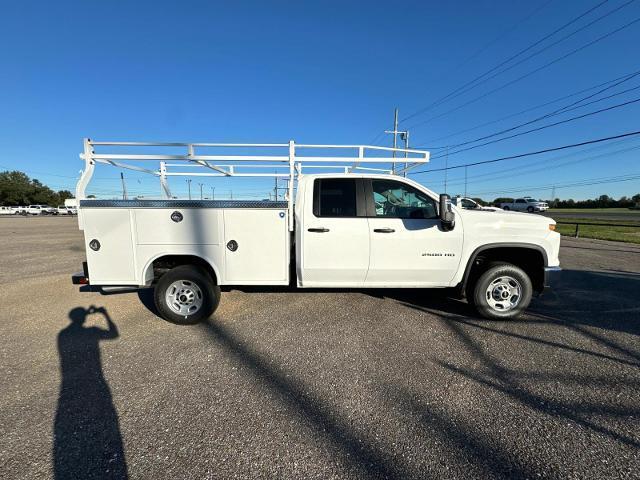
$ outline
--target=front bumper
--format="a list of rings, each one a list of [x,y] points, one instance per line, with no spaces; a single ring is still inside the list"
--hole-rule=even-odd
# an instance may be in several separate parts
[[[558,283],[561,273],[562,269],[558,266],[552,267],[544,267],[544,290],[553,289]]]

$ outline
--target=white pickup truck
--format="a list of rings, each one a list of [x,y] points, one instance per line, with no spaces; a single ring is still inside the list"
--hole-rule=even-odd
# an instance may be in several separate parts
[[[500,204],[500,208],[507,211],[511,210],[516,211],[532,213],[537,212],[542,212],[548,210],[549,207],[547,203],[542,201],[539,201],[529,197],[522,198],[518,198],[513,202],[506,202]]]
[[[154,286],[155,305],[160,315],[169,321],[186,324],[205,319],[214,312],[221,298],[221,287],[247,285],[294,285],[300,288],[452,288],[471,303],[483,317],[504,319],[515,318],[528,306],[534,292],[543,292],[552,272],[559,271],[559,237],[552,219],[497,211],[490,213],[453,207],[447,195],[439,195],[416,182],[396,174],[379,173],[380,169],[363,165],[408,161],[404,158],[368,157],[364,153],[372,150],[386,154],[391,150],[384,147],[280,144],[152,144],[85,141],[84,158],[86,165],[77,187],[79,223],[84,232],[87,257],[83,272],[72,277],[75,284],[98,286],[106,290]],[[172,176],[266,176],[262,168],[240,162],[266,163],[271,172],[274,164],[286,170],[276,175],[290,179],[286,201],[173,200],[166,180]],[[115,200],[85,199],[85,191],[96,164],[104,163],[131,169],[122,159],[146,161],[160,160],[159,170],[146,170],[159,178],[164,200]],[[188,153],[181,155],[95,153],[93,148],[109,146],[184,146]],[[239,155],[195,153],[195,148],[288,148],[286,155]],[[357,150],[357,156],[299,156],[298,152],[313,148],[328,149],[348,148]],[[428,152],[407,150],[411,164],[403,170],[428,161]],[[186,172],[170,172],[181,161],[200,168]],[[305,174],[304,168],[340,169],[339,173]],[[400,157],[406,150],[395,149]],[[254,171],[240,174],[241,168]]]
[[[57,209],[46,205],[29,205],[26,210],[29,215],[58,215]]]
[[[16,215],[18,214],[18,210],[16,208],[8,206],[0,206],[0,215]]]
[[[481,211],[495,211],[500,210],[495,207],[483,206],[474,200],[470,198],[466,197],[457,196],[452,198],[452,203],[460,208]]]
[[[59,205],[56,210],[58,215],[76,215],[77,213],[77,209],[73,207],[69,207],[65,205]]]

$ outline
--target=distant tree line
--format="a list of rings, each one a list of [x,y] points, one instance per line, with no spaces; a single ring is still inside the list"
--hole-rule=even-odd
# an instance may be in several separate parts
[[[43,184],[38,179],[32,179],[21,171],[4,171],[0,173],[0,205],[5,206],[25,206],[33,204],[44,204],[54,206],[63,204],[66,199],[75,197],[69,190],[63,190],[55,191]]]
[[[631,197],[623,196],[617,200],[607,195],[601,195],[597,198],[577,201],[572,199],[562,200],[558,198],[554,200],[545,200],[553,208],[627,208],[640,206],[640,192]],[[515,198],[505,197],[500,197],[493,200],[493,205],[498,205],[501,203],[513,202]],[[477,201],[478,199],[473,199]],[[486,202],[481,203],[486,204]]]

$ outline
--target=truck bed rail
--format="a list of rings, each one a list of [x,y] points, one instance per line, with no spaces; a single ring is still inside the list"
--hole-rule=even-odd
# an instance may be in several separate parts
[[[82,200],[79,205],[83,208],[224,208],[228,209],[249,208],[254,209],[258,208],[271,209],[285,209],[289,204],[285,201],[264,201],[242,200],[194,200],[169,199],[165,200]]]

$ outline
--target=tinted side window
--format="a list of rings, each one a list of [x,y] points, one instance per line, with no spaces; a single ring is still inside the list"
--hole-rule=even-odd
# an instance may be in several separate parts
[[[516,199],[516,203],[525,203],[527,202],[523,199]]]
[[[372,180],[373,197],[374,197],[376,217],[387,217],[411,219],[428,219],[437,218],[436,202],[425,194],[421,192],[409,185],[399,182],[391,180]]]
[[[468,209],[472,209],[477,208],[477,204],[467,199],[462,199],[461,204],[463,208]]]
[[[321,217],[356,217],[356,179],[316,179],[314,183],[314,203],[313,207],[314,215]]]

